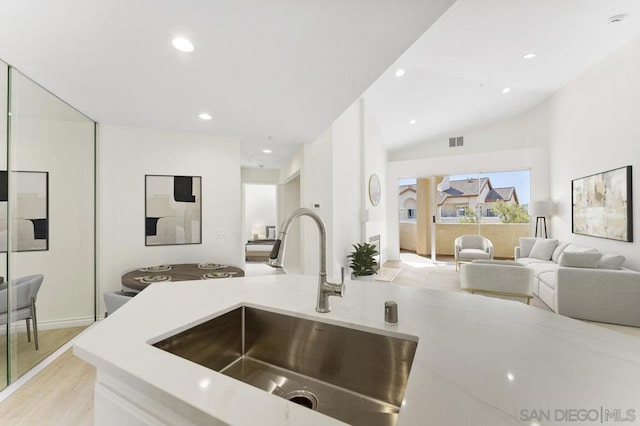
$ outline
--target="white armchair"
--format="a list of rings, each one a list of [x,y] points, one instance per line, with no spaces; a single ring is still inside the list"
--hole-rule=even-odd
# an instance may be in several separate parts
[[[456,266],[456,270],[459,270],[460,262],[470,262],[474,260],[489,260],[493,259],[494,253],[494,248],[492,242],[488,239],[479,235],[463,235],[455,239],[454,244],[454,253]]]

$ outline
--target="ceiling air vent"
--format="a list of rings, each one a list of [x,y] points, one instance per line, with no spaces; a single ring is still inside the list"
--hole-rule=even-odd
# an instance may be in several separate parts
[[[449,138],[449,147],[451,148],[461,146],[465,145],[464,144],[464,139],[461,135],[460,137],[455,137]]]

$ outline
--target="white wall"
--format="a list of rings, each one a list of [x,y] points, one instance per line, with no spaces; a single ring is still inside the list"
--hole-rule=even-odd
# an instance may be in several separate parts
[[[279,184],[280,169],[251,168],[253,167],[241,167],[241,179],[243,183],[256,183],[275,184]]]
[[[362,132],[362,172],[363,203],[364,213],[361,218],[363,222],[363,240],[368,242],[371,236],[380,235],[380,247],[381,263],[387,260],[388,236],[386,223],[387,219],[386,209],[387,203],[386,187],[387,164],[387,153],[382,144],[380,131],[374,117],[367,108],[364,102],[361,102]],[[368,189],[369,178],[374,174],[378,175],[381,185],[381,194],[378,206],[373,206],[370,199]]]
[[[363,241],[361,227],[359,219],[362,209],[361,154],[360,140],[361,136],[361,107],[360,102],[354,102],[332,125],[333,137],[332,161],[333,169],[332,183],[333,205],[333,229],[332,248],[334,256],[328,270],[330,274],[338,275],[341,267],[345,267],[345,272],[349,274],[349,260],[347,256],[353,249],[352,244]]]
[[[279,183],[285,183],[294,177],[302,174],[304,166],[304,146],[303,146],[295,152],[285,163],[280,169],[279,178]]]
[[[301,176],[301,207],[312,208],[322,218],[326,228],[327,236],[327,257],[329,266],[328,273],[330,274],[333,256],[332,238],[333,234],[333,218],[332,211],[333,207],[332,178],[333,169],[332,156],[333,133],[331,127],[323,132],[313,143],[304,145],[304,172]],[[302,246],[301,267],[304,274],[316,274],[319,270],[319,233],[316,225],[310,218],[302,217],[301,222]],[[319,209],[313,206],[320,205]]]
[[[252,240],[254,232],[258,234],[260,238],[267,238],[266,226],[274,226],[278,227],[277,220],[277,211],[276,186],[267,184],[244,184],[244,204],[245,218],[244,227],[246,240]]]
[[[9,266],[11,279],[34,274],[44,274],[44,280],[37,297],[38,323],[42,329],[70,326],[86,325],[94,321],[94,215],[94,123],[74,111],[70,114],[76,119],[58,118],[55,114],[32,117],[26,110],[34,101],[40,104],[41,97],[54,97],[37,86],[29,88],[43,92],[32,98],[25,89],[25,85],[36,86],[23,77],[13,76],[15,95],[20,101],[13,105],[11,141],[12,147],[11,170],[48,172],[48,225],[49,249],[45,251],[31,251],[12,253]],[[15,197],[9,201],[15,206]]]
[[[106,290],[119,290],[121,286],[121,275],[126,271],[144,266],[175,263],[216,262],[242,266],[244,256],[242,242],[240,143],[238,139],[217,137],[209,135],[181,133],[161,130],[101,125],[99,129],[98,162],[98,274],[99,296]],[[146,174],[157,174],[202,176],[202,244],[146,247],[144,233],[145,203],[144,198],[144,180]],[[217,239],[218,230],[224,230],[227,239]],[[100,296],[100,316],[104,313],[103,300]]]
[[[519,150],[544,146],[548,146],[550,138],[550,116],[551,112],[547,104],[543,104],[522,115],[493,124],[471,129],[462,129],[450,135],[422,141],[408,147],[394,151],[389,153],[389,161],[400,161],[424,158],[437,158],[453,156],[464,156],[488,152],[508,150]],[[464,136],[464,146],[449,148],[448,136]],[[502,164],[489,165],[491,170],[481,170],[485,172],[491,172],[496,167],[503,169]]]
[[[296,221],[290,225],[287,235],[287,248],[285,253],[284,264],[289,272],[301,273],[301,247],[302,243],[300,222]],[[301,206],[301,190],[300,192],[301,182],[299,174],[290,179],[285,183],[279,186],[279,196],[278,200],[280,208],[278,213],[283,212],[289,213]],[[280,228],[284,216],[278,222],[278,228]]]
[[[290,157],[280,169],[278,191],[278,229],[286,216],[294,210],[302,206],[301,181],[304,174],[304,146],[302,146]],[[302,273],[302,234],[300,221],[295,221],[290,227],[287,238],[287,248],[285,254],[284,264],[287,270],[291,272]]]
[[[554,95],[548,103],[551,114],[551,191],[556,210],[553,220],[554,237],[624,255],[627,259],[625,266],[640,270],[639,232],[640,228],[640,90],[640,37],[622,49],[610,56]],[[635,201],[633,222],[636,242],[630,243],[571,234],[571,180],[628,165],[633,166],[633,197]]]
[[[358,99],[339,117],[312,143],[304,146],[301,167],[299,156],[294,156],[287,164],[281,178],[299,170],[302,190],[301,206],[312,208],[322,217],[327,229],[327,271],[330,277],[337,277],[340,273],[340,267],[348,265],[347,255],[352,251],[352,244],[368,240],[369,235],[385,234],[386,202],[384,194],[378,207],[371,206],[368,196],[368,179],[373,172],[384,180],[386,153],[380,142],[379,132],[374,120],[365,110],[364,101]],[[315,274],[318,270],[318,233],[312,221],[302,218],[302,271],[307,274]],[[319,204],[320,208],[315,208],[314,204]]]

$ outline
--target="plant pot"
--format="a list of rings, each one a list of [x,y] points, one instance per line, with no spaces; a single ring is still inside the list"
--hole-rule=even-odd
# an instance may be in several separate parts
[[[362,281],[373,282],[374,280],[374,275],[365,275],[357,276],[353,274],[351,274],[351,279],[353,280]]]

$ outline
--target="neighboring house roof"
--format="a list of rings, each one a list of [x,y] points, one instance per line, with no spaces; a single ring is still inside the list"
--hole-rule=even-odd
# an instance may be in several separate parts
[[[501,188],[495,188],[488,193],[486,199],[485,197],[485,202],[492,202],[501,200],[506,201],[513,201],[518,202],[517,194],[515,187],[503,187]]]
[[[473,179],[468,179],[452,181],[449,182],[450,187],[446,190],[440,193],[438,201],[438,205],[443,204],[446,199],[450,197],[477,197],[481,192],[485,185],[488,185],[491,190],[492,187],[489,178],[481,178],[479,179],[475,178]]]
[[[408,191],[416,192],[416,185],[401,185],[399,188],[399,195],[400,195]]]
[[[454,181],[450,181],[450,186],[447,190],[440,192],[438,200],[438,205],[442,205],[448,197],[478,197],[482,192],[486,185],[489,189],[484,200],[477,200],[480,202],[493,202],[501,200],[519,203],[515,187],[511,187],[493,188],[489,178],[474,178]]]
[[[488,184],[490,189],[492,186],[488,178],[481,178],[479,179],[469,179],[454,181],[450,181],[450,189],[454,189],[463,193],[461,196],[477,196],[482,190],[484,186]]]

